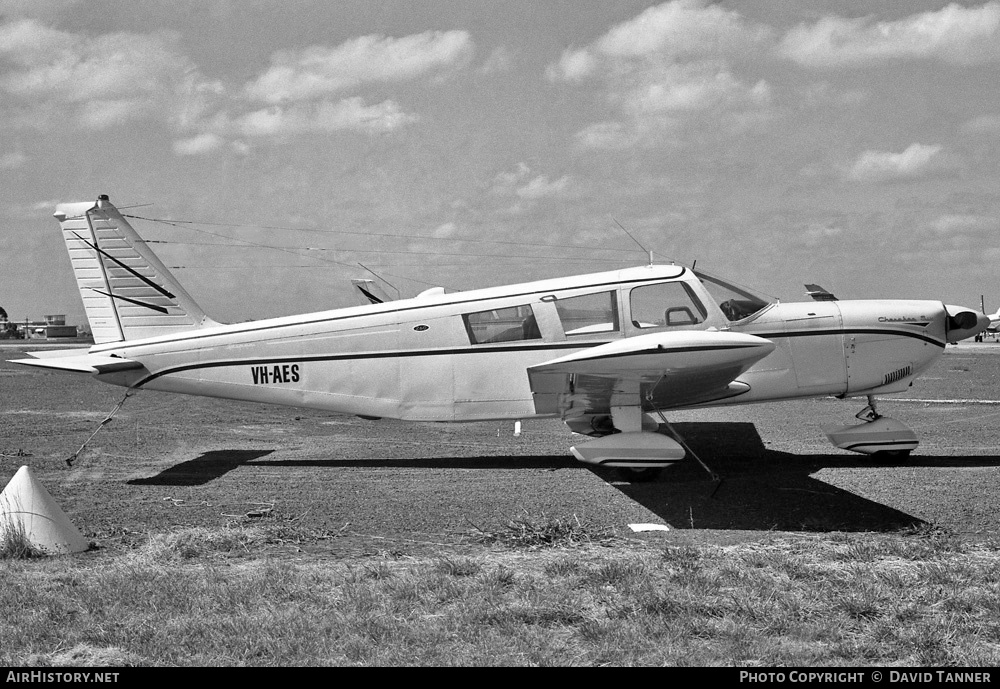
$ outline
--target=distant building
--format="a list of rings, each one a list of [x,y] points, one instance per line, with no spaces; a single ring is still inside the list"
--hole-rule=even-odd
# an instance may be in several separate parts
[[[46,315],[42,321],[35,321],[11,322],[16,327],[17,337],[23,339],[46,340],[56,339],[75,338],[85,335],[74,325],[67,325],[65,315],[58,314],[56,315]]]

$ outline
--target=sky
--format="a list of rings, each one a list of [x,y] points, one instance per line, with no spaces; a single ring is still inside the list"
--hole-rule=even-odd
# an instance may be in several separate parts
[[[56,204],[110,197],[157,253],[209,315],[224,323],[353,306],[350,278],[377,276],[406,298],[434,285],[461,290],[642,265],[649,259],[697,266],[785,301],[806,300],[804,283],[818,283],[842,299],[888,298],[934,299],[994,311],[1000,304],[996,272],[1000,245],[1000,2],[778,0],[635,2],[628,0],[49,0],[0,0],[0,305],[16,320],[66,313],[71,324],[86,322],[53,212]]]

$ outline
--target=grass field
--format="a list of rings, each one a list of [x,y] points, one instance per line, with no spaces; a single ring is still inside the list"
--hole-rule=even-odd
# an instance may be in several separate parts
[[[0,561],[0,663],[10,666],[265,665],[694,666],[996,666],[1000,659],[1000,552],[992,545],[967,543],[933,531],[894,535],[776,535],[765,542],[720,546],[697,542],[656,547],[612,538],[595,539],[580,526],[520,523],[499,534],[482,534],[492,545],[472,551],[447,549],[419,556],[376,550],[364,557],[337,559],[268,554],[274,543],[297,537],[266,526],[189,530],[152,535],[119,552],[56,558]]]

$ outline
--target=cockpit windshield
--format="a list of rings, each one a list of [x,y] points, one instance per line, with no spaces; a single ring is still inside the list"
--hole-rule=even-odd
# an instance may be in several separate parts
[[[732,322],[743,320],[755,315],[776,301],[774,299],[755,293],[747,288],[731,284],[701,271],[694,271],[709,293],[718,304],[728,320]]]

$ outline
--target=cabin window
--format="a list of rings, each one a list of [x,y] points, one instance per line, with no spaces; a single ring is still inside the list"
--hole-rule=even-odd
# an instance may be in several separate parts
[[[463,316],[464,322],[472,344],[480,344],[541,339],[541,334],[530,304],[467,314]]]
[[[672,282],[638,287],[633,289],[630,294],[631,314],[633,325],[638,328],[654,328],[692,326],[702,323],[707,316],[707,310],[684,282]]]
[[[619,325],[616,292],[611,291],[599,293],[558,299],[554,302],[565,333],[569,337],[618,331]]]

